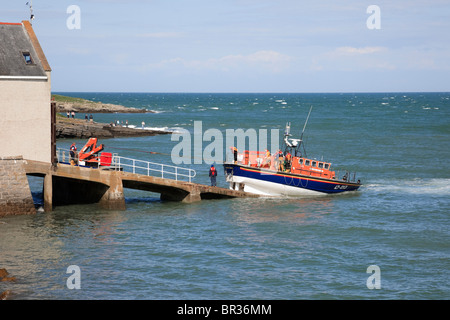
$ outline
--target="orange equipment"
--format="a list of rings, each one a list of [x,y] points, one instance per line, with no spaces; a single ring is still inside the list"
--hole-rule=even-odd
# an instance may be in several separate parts
[[[84,162],[86,166],[93,166],[98,167],[100,159],[99,158],[98,153],[102,151],[105,145],[101,144],[97,147],[97,138],[90,138],[86,144],[80,151],[78,155],[78,158],[80,163]]]

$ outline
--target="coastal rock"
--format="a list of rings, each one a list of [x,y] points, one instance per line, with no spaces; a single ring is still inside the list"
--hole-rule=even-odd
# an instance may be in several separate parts
[[[143,109],[133,108],[110,104],[104,104],[99,102],[99,103],[80,104],[68,103],[57,103],[57,112],[62,112],[62,113],[74,111],[77,113],[151,113],[155,112]]]
[[[0,282],[4,282],[8,281],[13,282],[11,281],[16,281],[16,278],[14,277],[10,277],[8,276],[9,274],[5,268],[1,268],[0,271]]]
[[[58,94],[52,94],[52,102],[55,102],[57,112],[65,113],[73,111],[77,113],[154,113],[154,111],[149,110],[141,108],[125,107],[125,106],[107,103],[97,102],[80,98],[60,95]]]
[[[5,277],[9,274],[5,268],[0,268],[0,279]]]
[[[16,281],[16,277],[5,277],[0,280],[2,282],[14,282]]]
[[[73,111],[77,113],[152,113],[155,111],[151,111],[144,109],[134,108],[111,104],[106,104],[99,102],[95,102],[88,101],[84,102],[56,102],[56,111],[59,112],[64,113]]]
[[[7,300],[10,295],[11,295],[11,291],[7,290],[3,292],[0,295],[0,300]]]
[[[151,136],[163,134],[169,134],[173,133],[169,131],[153,130],[146,130],[135,128],[131,128],[119,126],[112,126],[108,124],[86,121],[75,119],[62,119],[57,121],[56,126],[56,136],[58,139],[65,138],[73,138],[86,139],[91,137],[102,138],[128,137]]]

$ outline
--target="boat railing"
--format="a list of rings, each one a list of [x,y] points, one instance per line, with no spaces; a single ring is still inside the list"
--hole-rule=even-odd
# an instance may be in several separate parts
[[[340,171],[337,171],[337,176],[336,174],[337,180],[345,182],[356,183],[358,182],[356,178],[356,172],[350,172],[346,170],[344,170],[341,178],[341,174]]]
[[[110,153],[104,152],[99,155],[99,168],[112,170],[121,171],[150,176],[157,176],[163,178],[177,180],[186,180],[192,183],[192,179],[196,176],[196,171],[192,169],[180,167],[164,164],[129,158],[120,156],[116,153]],[[69,151],[58,148],[56,154],[58,163],[67,164],[71,164],[71,160],[75,160],[77,165],[81,164],[76,159],[72,159]]]

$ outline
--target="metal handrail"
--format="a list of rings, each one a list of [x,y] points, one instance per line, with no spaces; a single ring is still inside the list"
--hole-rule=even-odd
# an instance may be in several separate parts
[[[189,182],[196,176],[196,170],[191,169],[153,162],[146,161],[123,157],[118,155],[114,155],[111,164],[111,168],[115,170],[124,170],[124,168],[130,169],[132,174],[143,174],[148,176],[152,176],[152,173],[160,173],[162,178],[167,178],[167,176],[174,176],[174,179],[178,181],[179,177],[184,178],[188,178]]]
[[[177,181],[181,179],[187,178],[190,183],[196,175],[196,171],[192,169],[180,167],[164,164],[129,158],[119,156],[115,152],[112,156],[111,164],[107,166],[100,166],[104,168],[110,168],[111,170],[122,171],[130,172],[136,174],[141,174],[149,176],[155,176],[155,173],[160,173],[161,178],[168,178],[168,176]],[[69,164],[71,159],[69,151],[58,148],[57,151],[57,157],[58,163],[64,163]]]

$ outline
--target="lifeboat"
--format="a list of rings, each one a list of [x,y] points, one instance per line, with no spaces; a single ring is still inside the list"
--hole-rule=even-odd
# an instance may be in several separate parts
[[[300,149],[304,131],[309,117],[309,113],[300,139],[292,139],[290,132],[290,122],[287,123],[282,148],[277,153],[272,155],[267,152],[246,150],[238,155],[233,162],[225,162],[224,167],[226,178],[230,189],[243,191],[270,196],[295,196],[319,194],[332,194],[358,190],[361,185],[360,180],[356,180],[356,174],[345,170],[341,178],[332,170],[332,163],[309,158],[303,155]]]

